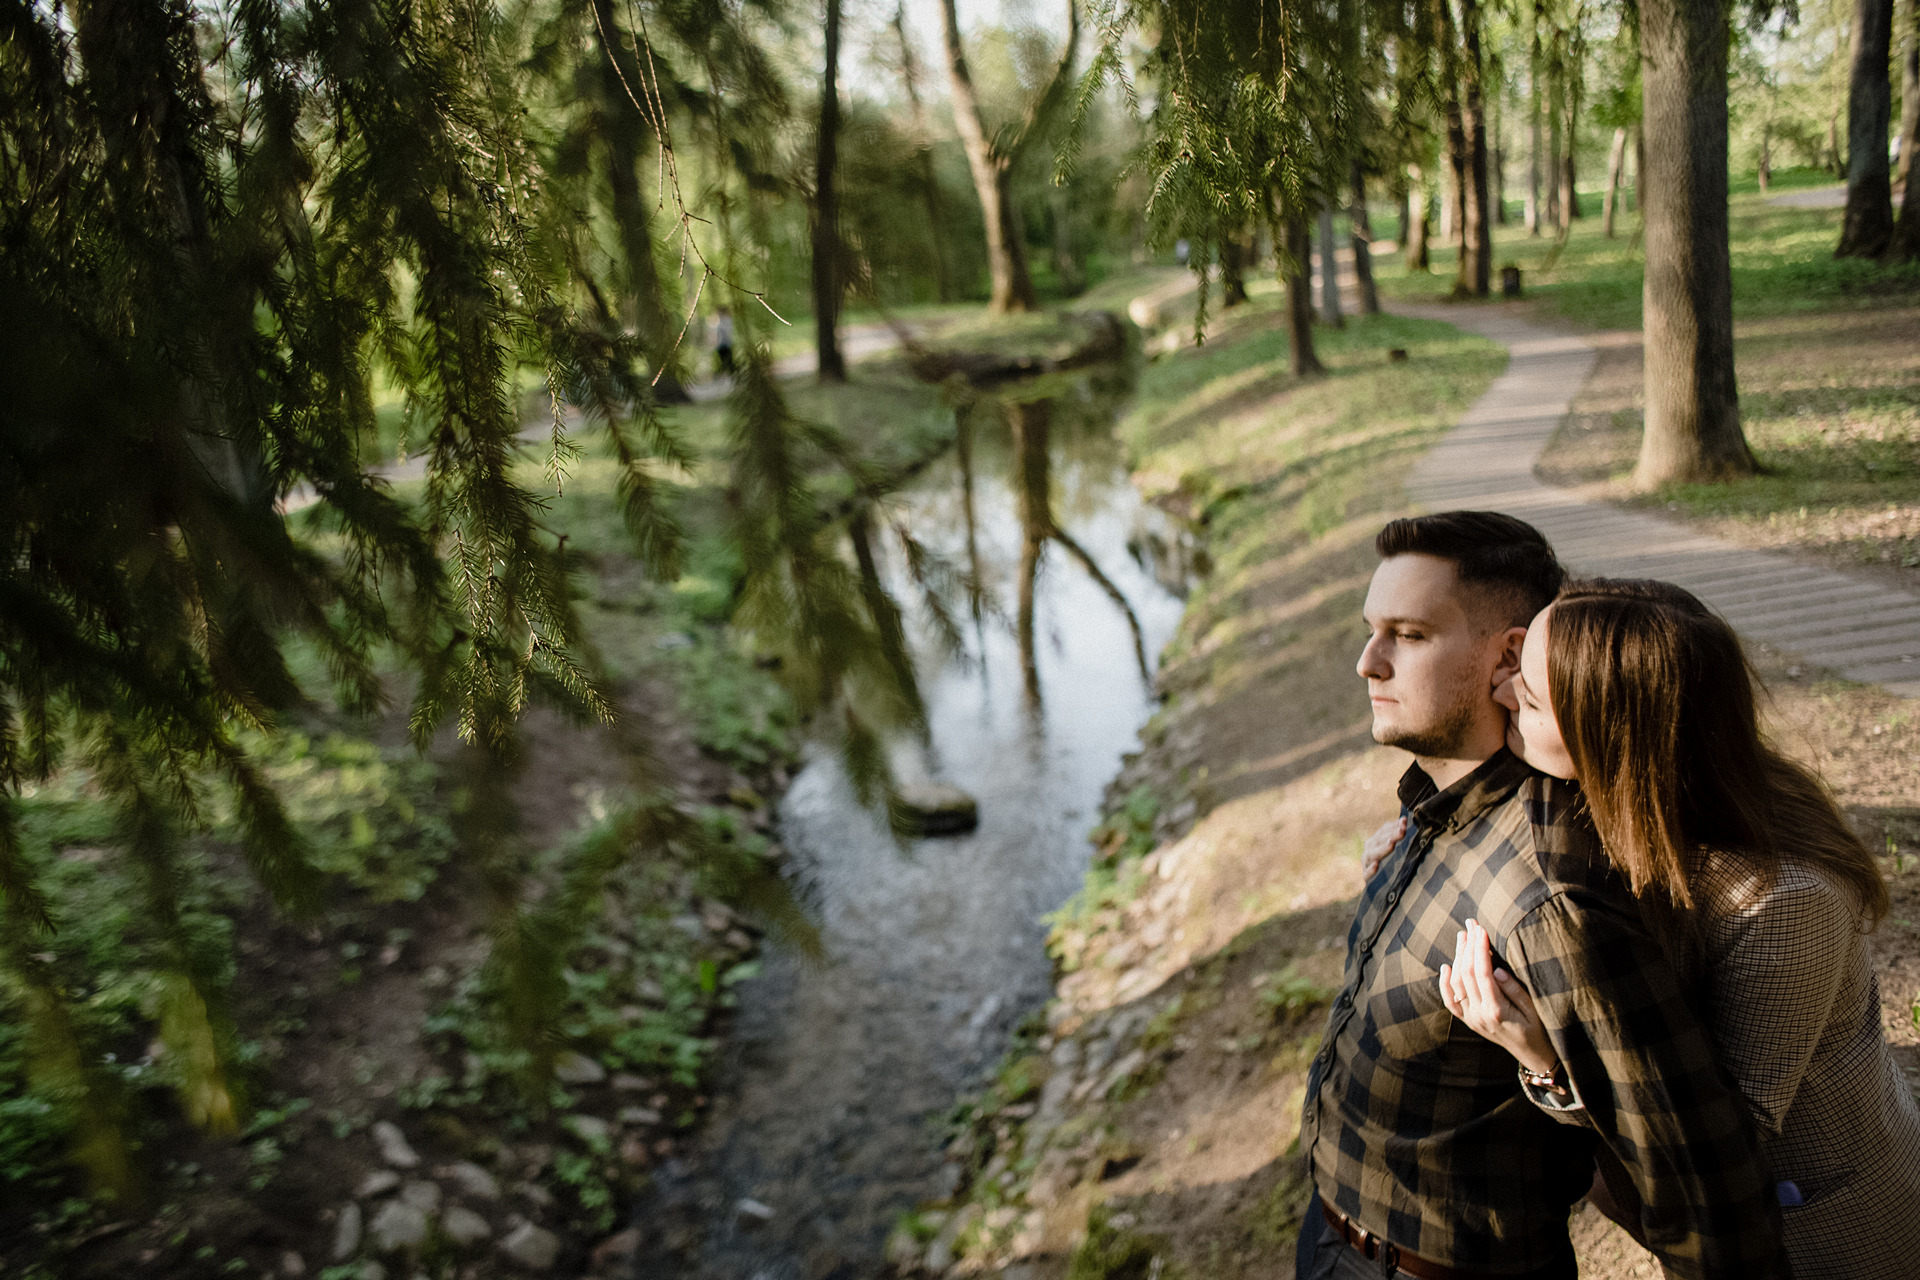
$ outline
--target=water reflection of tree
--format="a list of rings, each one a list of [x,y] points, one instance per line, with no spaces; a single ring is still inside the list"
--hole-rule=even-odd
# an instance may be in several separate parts
[[[1144,680],[1152,678],[1140,623],[1128,600],[1088,552],[1054,521],[1051,497],[1053,398],[1008,401],[1007,412],[1013,443],[1013,476],[1022,535],[1017,601],[1016,630],[1028,702],[1037,707],[1041,699],[1034,635],[1035,589],[1037,576],[1047,543],[1055,543],[1080,565],[1121,611],[1130,628],[1136,659]],[[970,543],[972,518],[970,501],[968,511]]]

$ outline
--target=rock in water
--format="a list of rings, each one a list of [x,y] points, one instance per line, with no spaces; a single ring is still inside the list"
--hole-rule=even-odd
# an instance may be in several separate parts
[[[944,783],[922,782],[904,784],[899,787],[893,815],[896,827],[908,834],[926,836],[965,833],[978,826],[978,807],[975,798],[956,787]]]
[[[548,1270],[558,1258],[559,1240],[553,1233],[530,1223],[523,1223],[500,1242],[500,1249],[515,1263],[533,1270]]]

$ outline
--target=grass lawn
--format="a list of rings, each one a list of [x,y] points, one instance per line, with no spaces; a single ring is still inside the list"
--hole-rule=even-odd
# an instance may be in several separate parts
[[[1643,367],[1639,344],[1603,345],[1598,367],[1542,460],[1542,474],[1557,483],[1590,486],[1595,497],[1656,509],[1743,544],[1784,548],[1920,588],[1920,267],[1834,259],[1841,212],[1769,204],[1750,177],[1735,184],[1730,206],[1737,367],[1744,427],[1763,473],[1731,484],[1669,486],[1650,493],[1634,493],[1628,483],[1643,429]],[[1596,199],[1588,198],[1590,217],[1579,220],[1563,248],[1512,225],[1496,233],[1496,264],[1522,267],[1528,299],[1542,316],[1590,330],[1638,330],[1644,262],[1635,215],[1622,216],[1615,240],[1602,236]],[[1431,301],[1451,286],[1454,250],[1436,248],[1430,276],[1406,274],[1395,263],[1379,274],[1387,297]],[[1775,189],[1831,184],[1822,170],[1795,170],[1776,175]]]

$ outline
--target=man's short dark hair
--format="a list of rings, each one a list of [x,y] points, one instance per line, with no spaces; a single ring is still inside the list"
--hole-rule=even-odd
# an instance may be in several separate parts
[[[1523,626],[1554,600],[1567,576],[1544,536],[1530,524],[1505,514],[1481,511],[1452,511],[1393,520],[1376,535],[1375,548],[1381,559],[1408,554],[1426,554],[1455,564],[1460,581],[1481,588],[1490,603],[1498,606],[1508,624]]]

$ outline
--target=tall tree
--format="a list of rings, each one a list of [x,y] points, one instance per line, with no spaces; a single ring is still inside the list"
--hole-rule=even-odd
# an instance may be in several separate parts
[[[821,381],[845,382],[846,372],[838,332],[844,284],[843,253],[836,186],[840,108],[837,82],[842,0],[825,0],[824,62],[817,134],[812,232],[812,291],[816,330],[817,371]]]
[[[1430,270],[1430,253],[1428,241],[1430,197],[1420,165],[1409,164],[1408,177],[1406,232],[1403,237],[1408,273],[1423,273]]]
[[[1905,0],[1903,18],[1905,40],[1901,150],[1903,200],[1899,217],[1886,249],[1886,256],[1893,261],[1920,260],[1920,163],[1912,163],[1915,148],[1920,146],[1920,0]]]
[[[1874,257],[1884,252],[1893,230],[1888,140],[1891,112],[1890,66],[1893,0],[1855,0],[1851,36],[1848,108],[1847,198],[1836,256]]]
[[[1627,145],[1627,131],[1623,126],[1615,129],[1610,152],[1603,201],[1603,233],[1606,238],[1613,239],[1615,234],[1615,214]]]
[[[1308,220],[1304,213],[1289,210],[1282,220],[1285,253],[1280,255],[1285,282],[1291,372],[1298,378],[1324,372],[1324,366],[1317,356],[1312,335],[1313,311],[1311,269],[1311,237]]]
[[[1901,70],[1901,113],[1898,160],[1893,179],[1893,186],[1903,189],[1912,166],[1914,148],[1920,140],[1920,0],[1901,0],[1897,46],[1899,51]]]
[[[1459,70],[1462,86],[1462,139],[1465,149],[1462,247],[1455,291],[1482,298],[1490,293],[1493,221],[1490,209],[1488,149],[1480,7],[1477,0],[1460,0],[1459,32],[1461,47]]]
[[[1378,314],[1381,310],[1372,267],[1372,234],[1368,209],[1366,174],[1358,156],[1350,164],[1351,195],[1349,207],[1350,239],[1355,262],[1355,272],[1362,314]]]
[[[1344,328],[1344,319],[1340,292],[1334,217],[1331,204],[1322,204],[1319,213],[1319,254],[1318,258],[1321,290],[1321,312],[1323,321],[1333,328]]]
[[[1646,143],[1644,184],[1645,268],[1643,296],[1645,364],[1645,431],[1634,478],[1642,486],[1721,479],[1751,472],[1756,465],[1741,429],[1735,380],[1728,225],[1728,22],[1720,0],[1642,0],[1640,26]]]
[[[1544,121],[1544,97],[1541,84],[1545,64],[1540,29],[1544,16],[1544,0],[1536,0],[1529,25],[1528,129],[1528,187],[1525,206],[1525,225],[1529,236],[1540,237],[1545,213],[1542,200]]]
[[[991,284],[991,309],[997,313],[1032,311],[1037,304],[1012,189],[1013,173],[1068,91],[1078,53],[1080,30],[1078,0],[1067,0],[1068,39],[1048,84],[1034,97],[1018,124],[990,132],[964,53],[955,0],[942,0],[943,36],[955,122],[962,141],[984,217]]]
[[[1566,53],[1563,73],[1566,98],[1564,141],[1558,178],[1560,195],[1559,200],[1563,230],[1570,228],[1571,221],[1582,216],[1578,195],[1576,162],[1578,131],[1584,95],[1586,42],[1583,29],[1584,5],[1575,8],[1565,38]]]

